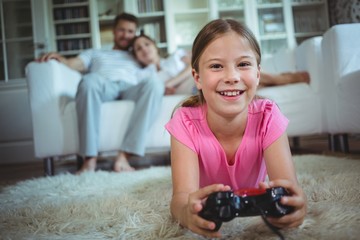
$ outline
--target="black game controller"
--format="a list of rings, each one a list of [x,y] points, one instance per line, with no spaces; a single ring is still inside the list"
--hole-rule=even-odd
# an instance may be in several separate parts
[[[289,195],[287,191],[282,187],[274,187],[276,188],[262,189],[247,189],[235,191],[216,192],[210,195],[207,199],[204,207],[198,215],[205,219],[214,222],[216,225],[215,232],[219,230],[223,222],[227,222],[237,217],[255,216],[259,215],[263,216],[280,217],[290,213],[293,211],[293,207],[282,205],[280,202],[281,197],[284,196]]]

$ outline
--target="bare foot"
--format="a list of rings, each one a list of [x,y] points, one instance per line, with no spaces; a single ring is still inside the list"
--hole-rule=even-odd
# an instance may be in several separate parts
[[[310,76],[308,72],[304,71],[300,72],[298,72],[284,73],[280,74],[279,79],[279,83],[282,84],[296,83],[300,82],[309,83],[310,81]]]
[[[302,82],[309,83],[310,83],[310,74],[308,72],[304,71],[305,72],[299,72],[300,77],[301,75]]]
[[[85,160],[82,166],[76,173],[76,175],[80,175],[81,173],[91,171],[91,172],[95,171],[96,167],[97,158],[93,157],[94,158],[89,158]]]
[[[132,171],[136,170],[132,167],[131,167],[128,161],[125,153],[120,153],[115,160],[113,170],[116,172]]]

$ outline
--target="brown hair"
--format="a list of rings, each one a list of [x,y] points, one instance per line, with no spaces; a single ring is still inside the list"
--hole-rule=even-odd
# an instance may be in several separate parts
[[[136,24],[137,27],[138,25],[138,21],[137,17],[131,14],[124,12],[116,16],[113,23],[113,27],[115,28],[120,21],[125,21],[132,22]]]
[[[256,56],[257,63],[260,64],[261,60],[261,54],[259,45],[255,37],[251,31],[244,25],[240,23],[235,20],[229,19],[217,19],[212,21],[205,25],[195,38],[192,49],[192,55],[191,64],[193,69],[198,73],[199,67],[199,61],[201,56],[209,44],[218,38],[229,32],[233,31],[247,40],[249,43]],[[182,103],[181,106],[186,107],[195,107],[204,104],[205,100],[203,94],[201,90],[199,90],[198,95],[191,96]]]

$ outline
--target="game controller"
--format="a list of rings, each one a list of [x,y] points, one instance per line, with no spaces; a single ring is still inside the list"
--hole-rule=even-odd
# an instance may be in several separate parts
[[[260,189],[246,189],[235,191],[236,192],[231,191],[217,192],[210,194],[205,203],[204,208],[200,211],[199,216],[216,224],[214,231],[218,231],[223,223],[230,221],[236,217],[256,216],[258,215],[275,217],[281,217],[292,212],[293,211],[293,207],[282,205],[280,202],[281,197],[289,195],[285,188],[281,187],[274,187],[276,188]]]

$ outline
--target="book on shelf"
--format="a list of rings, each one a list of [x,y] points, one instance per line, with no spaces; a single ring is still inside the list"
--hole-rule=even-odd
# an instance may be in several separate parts
[[[138,7],[138,12],[141,13],[147,13],[163,11],[163,1],[161,0],[139,0],[137,1]]]
[[[70,8],[62,8],[54,9],[54,19],[57,20],[75,19],[78,18],[88,18],[88,8],[86,7],[74,7]]]
[[[59,52],[65,51],[82,50],[87,49],[91,47],[90,39],[88,38],[84,38],[80,39],[76,39],[58,40],[57,43],[57,47]]]
[[[53,4],[56,5],[66,4],[81,3],[87,2],[89,0],[53,0]]]
[[[75,23],[61,24],[56,26],[56,35],[60,36],[63,35],[69,35],[76,34],[89,33],[90,31],[89,24],[88,22],[84,22],[82,23]]]
[[[294,13],[294,24],[295,32],[299,33],[300,32],[313,32],[322,31],[324,30],[322,26],[323,26],[322,19],[318,12],[316,11],[301,11]]]
[[[165,36],[162,29],[163,29],[161,22],[155,22],[151,23],[148,23],[141,26],[141,33],[142,33],[148,36],[157,42],[165,42]]]

